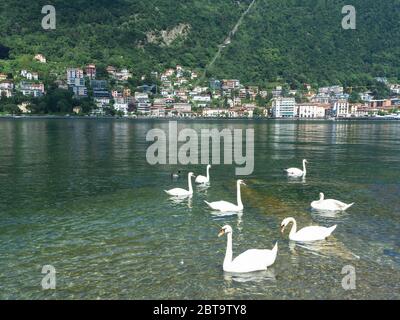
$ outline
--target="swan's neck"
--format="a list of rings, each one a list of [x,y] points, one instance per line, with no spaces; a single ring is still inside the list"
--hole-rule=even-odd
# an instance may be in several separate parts
[[[295,220],[293,219],[289,220],[293,223],[291,230],[289,234],[289,237],[294,236],[296,234],[297,230],[297,224]]]
[[[307,175],[306,174],[306,164],[304,160],[303,162],[303,176]]]
[[[193,193],[193,191],[191,177],[192,176],[188,175],[188,180],[189,192],[192,193]]]
[[[208,181],[209,179],[209,167],[207,167],[207,174],[206,175]]]
[[[231,264],[233,258],[232,245],[232,234],[231,232],[227,234],[227,243],[226,252],[223,265],[224,267],[224,269]]]
[[[240,183],[237,183],[237,202],[239,207],[243,208],[243,206],[241,198],[241,194]]]

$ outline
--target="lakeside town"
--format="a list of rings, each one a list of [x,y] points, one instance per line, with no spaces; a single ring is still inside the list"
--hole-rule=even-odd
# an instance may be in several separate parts
[[[292,89],[286,84],[279,84],[271,88],[243,85],[239,79],[205,79],[197,72],[178,65],[174,68],[169,68],[160,73],[155,71],[151,73],[148,83],[133,88],[129,82],[134,72],[125,68],[119,69],[111,65],[106,68],[106,77],[99,75],[95,64],[89,64],[83,67],[68,67],[63,74],[57,74],[53,85],[60,90],[70,93],[76,103],[69,109],[65,107],[64,115],[82,115],[96,117],[106,116],[162,118],[268,118],[310,119],[385,118],[400,118],[400,83],[391,83],[385,78],[375,78],[376,82],[387,88],[389,95],[384,99],[377,99],[371,90],[353,93],[353,87],[345,88],[339,85],[334,85],[315,88],[305,82],[300,89]],[[47,92],[45,84],[36,70],[23,69],[14,74],[0,73],[0,114],[4,116],[17,115],[35,115],[35,100],[45,96]],[[47,60],[43,54],[37,54],[33,58],[37,63],[46,64]],[[14,105],[8,102],[17,96],[24,101]],[[78,101],[90,101],[90,107],[83,108]],[[145,82],[147,76],[143,75],[140,79]]]

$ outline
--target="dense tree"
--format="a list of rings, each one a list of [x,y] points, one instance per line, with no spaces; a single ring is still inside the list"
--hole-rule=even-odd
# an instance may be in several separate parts
[[[106,66],[113,65],[118,68],[126,67],[134,70],[134,78],[128,84],[133,88],[145,84],[153,84],[150,73],[180,64],[201,72],[206,71],[206,77],[225,78],[238,78],[245,84],[255,84],[264,86],[268,83],[280,81],[289,83],[290,89],[300,89],[305,82],[321,85],[340,84],[347,86],[367,85],[375,75],[398,79],[400,75],[400,4],[398,0],[377,1],[373,0],[353,0],[352,4],[357,8],[357,30],[345,30],[341,28],[342,7],[348,3],[344,0],[328,1],[302,0],[257,0],[239,28],[212,67],[203,70],[212,60],[221,44],[251,1],[217,0],[212,1],[196,0],[157,0],[150,2],[135,0],[96,1],[78,0],[71,1],[61,0],[51,1],[57,11],[57,30],[45,31],[40,27],[42,6],[48,4],[46,0],[20,0],[17,5],[14,0],[2,0],[0,6],[0,39],[0,59],[10,57],[14,60],[0,60],[0,72],[14,73],[24,68],[38,70],[42,79],[48,84],[54,80],[55,74],[63,75],[67,66],[83,66],[88,63],[96,63],[99,77],[107,78]],[[41,64],[32,60],[32,55],[41,52],[48,58],[48,64]],[[187,26],[187,33],[178,35],[175,27]],[[385,96],[379,87],[376,92],[377,96]],[[53,104],[50,111],[57,112],[57,104]],[[141,75],[146,75],[146,80],[141,80]]]

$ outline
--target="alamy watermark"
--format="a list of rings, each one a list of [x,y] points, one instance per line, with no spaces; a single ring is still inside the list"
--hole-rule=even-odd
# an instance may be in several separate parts
[[[47,15],[43,17],[42,22],[41,24],[43,29],[48,30],[55,30],[56,28],[56,10],[54,6],[50,5],[45,5],[44,7],[43,5],[41,12],[42,14],[46,14]]]
[[[56,289],[56,269],[51,265],[45,265],[42,267],[42,271],[41,273],[46,275],[42,278],[41,284],[43,290]]]
[[[341,284],[343,289],[347,291],[348,290],[355,290],[356,288],[356,270],[354,266],[350,265],[347,265],[342,268],[341,274],[345,274],[345,275],[342,280]]]
[[[220,131],[217,129],[201,129],[200,136],[196,130],[187,128],[183,129],[178,132],[177,121],[170,121],[168,133],[161,129],[153,129],[148,132],[146,136],[146,141],[153,142],[148,148],[146,152],[146,158],[148,163],[152,165],[161,164],[167,164],[174,165],[179,164],[183,165],[194,164],[221,164],[221,150],[223,150],[223,163],[230,165],[234,163],[239,166],[235,168],[236,175],[251,175],[254,169],[254,129],[246,129],[245,133],[244,148],[243,145],[243,129],[224,129]],[[211,146],[212,154],[210,163],[210,139],[212,142]],[[183,143],[178,150],[178,142]],[[223,142],[223,149],[220,148]],[[245,155],[242,154],[245,149]],[[201,150],[199,151],[199,145]]]
[[[356,29],[356,10],[354,6],[350,5],[347,5],[342,8],[342,14],[346,14],[347,15],[343,17],[342,22],[342,28],[346,30],[351,29],[353,30]]]

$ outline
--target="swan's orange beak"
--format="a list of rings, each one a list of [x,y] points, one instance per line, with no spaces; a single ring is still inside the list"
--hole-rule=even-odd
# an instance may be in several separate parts
[[[218,234],[218,237],[220,237],[224,235],[225,234],[225,230],[223,229],[221,229]]]
[[[281,227],[281,233],[283,233],[285,229],[285,226],[283,224]]]

